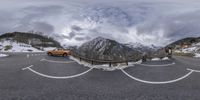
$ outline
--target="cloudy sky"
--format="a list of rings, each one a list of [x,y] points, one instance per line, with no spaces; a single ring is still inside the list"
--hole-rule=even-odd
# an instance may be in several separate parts
[[[71,45],[78,45],[99,36],[107,38],[116,40],[122,43],[139,42],[148,45],[154,44],[160,46],[165,45],[173,41],[186,37],[200,36],[200,0],[11,0],[0,0],[0,34],[7,32],[19,31],[23,32],[32,31],[38,32],[42,32],[59,40],[62,44]]]

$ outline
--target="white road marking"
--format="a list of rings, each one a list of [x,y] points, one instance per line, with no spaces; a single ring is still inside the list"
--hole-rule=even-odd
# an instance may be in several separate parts
[[[91,71],[93,68],[91,68],[86,71],[79,74],[68,76],[52,76],[43,74],[32,69],[30,68],[34,66],[33,65],[30,66],[22,69],[22,70],[26,70],[27,69],[36,74],[43,77],[55,79],[68,79],[78,77],[83,75]]]
[[[27,69],[33,67],[33,65],[31,65],[28,67],[22,68],[22,70],[26,70]]]
[[[200,70],[196,70],[188,68],[186,69],[191,71],[200,73]]]
[[[156,65],[143,64],[137,64],[139,65],[152,67],[163,67],[168,66],[175,65],[175,62],[168,64]]]
[[[42,61],[44,61],[56,63],[68,63],[66,64],[70,63],[74,63],[76,61],[57,61],[44,59],[39,60]]]
[[[185,75],[179,78],[173,80],[167,81],[159,81],[161,82],[157,81],[159,82],[153,81],[148,81],[137,78],[132,76],[122,69],[120,70],[126,75],[132,79],[143,83],[152,84],[167,84],[176,82],[181,80],[187,77],[193,73],[195,71],[193,70],[186,69],[188,70],[191,71],[189,72]]]
[[[29,54],[27,54],[27,58],[29,58]]]

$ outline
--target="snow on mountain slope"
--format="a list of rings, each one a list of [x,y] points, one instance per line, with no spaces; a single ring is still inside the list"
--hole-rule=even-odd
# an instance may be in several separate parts
[[[1,46],[0,51],[3,52],[45,52],[40,50],[39,50],[35,48],[30,45],[22,43],[20,43],[9,41],[1,41],[0,44]]]
[[[141,53],[136,50],[133,49],[128,47],[113,40],[107,39],[101,37],[97,37],[99,38],[96,38],[90,41],[85,43],[79,47],[78,46],[77,54],[78,54],[84,57],[89,58],[95,59],[110,60],[126,60],[132,58],[133,60],[133,58],[137,59],[137,57],[139,57]]]
[[[124,44],[129,47],[137,50],[141,52],[148,52],[155,51],[161,48],[153,45],[151,45],[149,46],[141,44],[142,43],[135,42],[137,43],[132,43]]]

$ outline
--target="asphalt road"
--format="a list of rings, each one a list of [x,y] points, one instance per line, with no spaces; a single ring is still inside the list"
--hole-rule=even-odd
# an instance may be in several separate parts
[[[91,69],[78,64],[74,62],[68,58],[58,57],[50,57],[42,53],[36,54],[19,54],[12,54],[8,57],[0,58],[0,100],[200,100],[200,73],[197,71],[186,70],[189,68],[195,70],[200,70],[200,59],[183,57],[176,57],[169,61],[156,61],[143,63],[143,65],[137,65],[127,68],[123,70],[109,71],[105,71],[98,69]],[[164,84],[154,84],[154,82],[167,82]],[[28,69],[29,65],[33,71],[39,72],[35,73]],[[132,78],[126,75],[123,71],[129,74]],[[65,76],[75,76],[73,77],[68,77],[65,79]],[[49,78],[41,75],[51,76]],[[64,77],[63,79],[59,79],[60,76]],[[140,80],[134,80],[133,78],[136,78]],[[166,66],[158,66],[160,65],[168,65]],[[184,77],[183,76],[189,74],[188,76]],[[169,81],[171,80],[178,80],[176,81]],[[27,68],[23,70],[23,68]]]

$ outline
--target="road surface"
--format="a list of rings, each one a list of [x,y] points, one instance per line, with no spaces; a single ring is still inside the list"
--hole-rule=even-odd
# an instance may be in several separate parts
[[[67,58],[59,57],[50,57],[42,53],[24,54],[16,53],[4,58],[0,58],[0,100],[200,100],[200,73],[198,72],[200,69],[200,59],[195,58],[179,57],[175,57],[171,60],[167,61],[158,61],[148,62],[129,67],[123,70],[109,71],[105,71],[98,69],[93,69],[80,65],[66,57]]]

